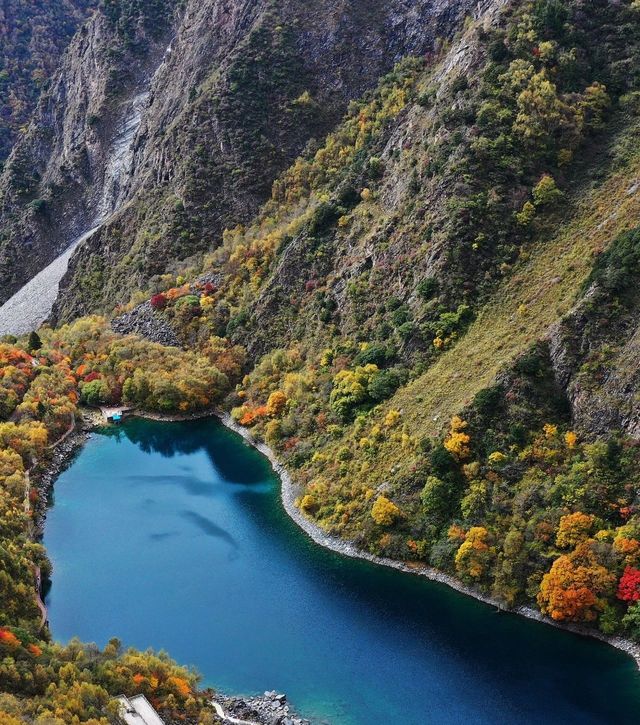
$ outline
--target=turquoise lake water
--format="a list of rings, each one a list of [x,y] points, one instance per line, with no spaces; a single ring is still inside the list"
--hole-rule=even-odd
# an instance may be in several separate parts
[[[113,635],[138,648],[164,648],[178,661],[196,666],[206,683],[232,693],[253,693],[273,689],[286,692],[300,712],[315,722],[342,725],[512,724],[601,723],[640,723],[640,675],[631,659],[608,646],[511,615],[499,615],[491,608],[428,580],[345,558],[314,545],[287,517],[279,501],[278,482],[265,459],[215,420],[169,424],[135,420],[105,434],[95,434],[56,485],[53,505],[47,519],[44,541],[55,568],[47,601],[54,638],[65,642],[75,635],[103,646]]]

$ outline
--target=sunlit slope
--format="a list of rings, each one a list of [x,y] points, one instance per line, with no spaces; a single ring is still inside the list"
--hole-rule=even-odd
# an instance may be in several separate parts
[[[636,155],[625,167],[609,175],[601,184],[585,195],[579,195],[566,216],[558,221],[556,234],[547,239],[538,240],[523,256],[511,275],[496,291],[492,299],[482,310],[464,337],[452,348],[447,351],[420,377],[399,391],[389,403],[389,408],[402,409],[414,435],[433,435],[438,433],[453,412],[461,410],[479,390],[491,384],[499,370],[536,341],[546,336],[550,327],[572,308],[580,288],[590,273],[595,255],[604,250],[618,234],[635,226],[640,218],[640,158]]]

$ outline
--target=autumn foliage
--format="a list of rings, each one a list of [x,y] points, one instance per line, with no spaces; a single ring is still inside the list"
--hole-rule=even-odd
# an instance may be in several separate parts
[[[578,512],[567,515],[561,517],[558,532],[556,538],[556,544],[562,548],[568,548],[576,546],[579,542],[588,538],[589,533],[594,523],[594,516]]]
[[[384,496],[379,496],[376,500],[371,511],[371,516],[378,525],[389,526],[393,524],[401,515],[401,511],[394,503]]]
[[[470,450],[469,445],[471,438],[465,431],[468,424],[458,416],[454,416],[451,421],[449,434],[444,442],[444,447],[459,460],[466,460],[470,455]]]
[[[464,542],[460,546],[455,556],[455,563],[457,572],[461,575],[470,577],[472,579],[479,579],[484,575],[495,554],[495,550],[491,545],[491,536],[486,528],[480,526],[473,527],[466,533]]]
[[[553,564],[550,571],[544,575],[537,598],[538,603],[542,611],[558,621],[590,622],[595,620],[604,607],[606,595],[610,594],[615,581],[615,576],[603,566],[594,550],[594,541],[588,540],[581,543],[571,554],[560,556]]]
[[[629,603],[640,601],[640,570],[632,567],[627,566],[618,584],[617,597],[624,602]]]

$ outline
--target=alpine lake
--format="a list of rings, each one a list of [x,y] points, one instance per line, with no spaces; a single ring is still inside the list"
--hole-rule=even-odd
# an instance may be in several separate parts
[[[76,636],[103,646],[114,635],[130,646],[167,650],[176,661],[194,666],[203,675],[203,683],[232,694],[251,694],[271,689],[285,692],[298,713],[314,722],[338,725],[384,725],[613,723],[640,723],[640,675],[632,658],[604,644],[496,610],[430,580],[341,556],[316,545],[289,519],[280,502],[279,481],[265,458],[215,419],[167,424],[137,419],[95,433],[56,483],[43,538],[54,568],[47,602],[53,637],[64,642]]]

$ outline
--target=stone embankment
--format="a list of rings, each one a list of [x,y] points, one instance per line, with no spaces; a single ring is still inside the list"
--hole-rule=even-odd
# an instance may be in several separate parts
[[[285,695],[274,691],[267,691],[261,696],[255,696],[243,698],[229,697],[218,695],[212,703],[220,719],[233,725],[309,725],[309,721],[302,718],[293,713]]]

